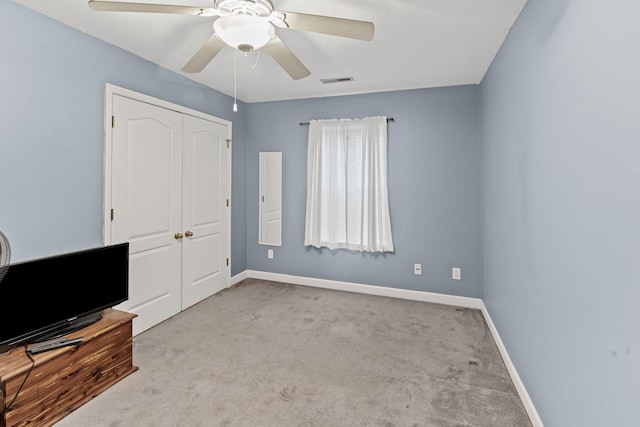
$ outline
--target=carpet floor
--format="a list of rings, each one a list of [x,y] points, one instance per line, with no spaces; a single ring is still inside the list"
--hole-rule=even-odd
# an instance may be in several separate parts
[[[480,311],[443,305],[308,287],[250,279],[228,288],[134,337],[134,363],[139,369],[57,423],[55,427],[272,426],[426,426],[527,427],[531,424]]]

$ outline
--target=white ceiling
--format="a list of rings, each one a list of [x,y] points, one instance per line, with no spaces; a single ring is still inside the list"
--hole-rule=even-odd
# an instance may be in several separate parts
[[[375,34],[372,41],[353,40],[335,36],[277,28],[276,33],[311,72],[311,76],[293,81],[267,53],[261,50],[247,54],[237,53],[237,99],[246,102],[255,102],[307,98],[480,83],[490,64],[527,0],[330,0],[316,1],[294,0],[273,0],[275,10],[332,16],[374,22]],[[234,49],[226,46],[200,74],[187,74],[179,71],[213,33],[212,24],[216,17],[205,17],[147,13],[97,12],[90,10],[86,0],[13,0],[18,3],[228,95],[234,95]],[[140,2],[209,7],[213,7],[213,0],[144,0]],[[322,84],[319,79],[353,77],[353,82]]]

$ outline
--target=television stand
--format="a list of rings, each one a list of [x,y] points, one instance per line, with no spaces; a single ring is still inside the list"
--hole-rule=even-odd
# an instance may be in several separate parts
[[[132,362],[132,321],[136,315],[112,309],[107,309],[100,320],[82,329],[68,335],[67,339],[82,338],[81,343],[31,355],[36,363],[30,373],[31,361],[25,351],[25,346],[17,347],[9,354],[0,357],[0,427],[37,426],[50,426],[138,369]],[[11,404],[11,407],[2,413],[5,406]]]

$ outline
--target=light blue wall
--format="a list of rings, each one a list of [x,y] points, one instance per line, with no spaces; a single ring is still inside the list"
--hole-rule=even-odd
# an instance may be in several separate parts
[[[232,246],[233,272],[246,270],[245,227],[245,137],[244,104],[240,103],[240,113],[231,113],[232,99],[181,76],[9,1],[1,1],[0,6],[0,121],[2,132],[0,143],[0,229],[9,237],[12,248],[12,262],[101,245],[102,241],[104,92],[106,82],[232,121],[234,137]]]
[[[547,427],[640,426],[640,190],[640,3],[636,1],[554,0],[529,0],[481,85],[484,211],[484,300],[535,405]]]
[[[529,0],[482,85],[257,104],[241,104],[238,114],[229,112],[230,98],[13,3],[0,1],[0,166],[0,228],[11,238],[14,260],[23,260],[102,244],[103,135],[104,85],[110,83],[233,121],[232,275],[250,269],[484,298],[504,342],[546,426],[640,426],[640,333],[640,259],[640,123],[638,119],[640,60],[640,3],[629,1]],[[356,117],[383,114],[397,119],[389,125],[389,188],[396,253],[379,256],[303,248],[307,128],[297,124],[315,118]],[[284,164],[284,219],[283,246],[275,249],[275,260],[266,260],[267,247],[257,245],[258,151],[282,151]],[[450,280],[450,267],[461,266],[463,281]],[[423,263],[423,276],[412,275],[412,264]]]
[[[247,166],[247,265],[249,269],[294,275],[474,297],[482,296],[482,286],[479,119],[477,86],[456,87],[252,104],[248,105]],[[394,254],[368,255],[349,251],[306,248],[303,244],[306,195],[306,163],[308,128],[298,123],[318,118],[353,118],[384,114],[396,120],[388,125],[388,182],[391,218],[395,249]],[[258,155],[259,151],[283,151],[283,226],[282,247],[258,246]],[[451,280],[452,266],[462,267],[462,281]],[[423,273],[420,277],[413,274],[413,263],[422,263]],[[268,248],[274,249],[274,260],[267,259]]]

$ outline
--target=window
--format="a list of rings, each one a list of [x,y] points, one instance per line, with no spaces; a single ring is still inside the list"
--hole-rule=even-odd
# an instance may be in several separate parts
[[[387,189],[387,118],[379,116],[361,119],[319,120],[310,121],[308,148],[307,195],[305,233],[305,245],[332,249],[343,248],[360,251],[377,252],[393,252],[393,248]]]

